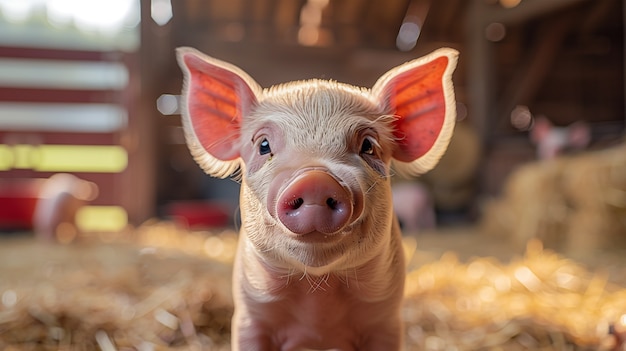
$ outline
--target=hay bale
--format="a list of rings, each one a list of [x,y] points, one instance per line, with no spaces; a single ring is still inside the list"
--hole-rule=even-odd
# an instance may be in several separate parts
[[[626,308],[626,291],[607,282],[607,277],[602,274],[592,274],[581,266],[550,251],[543,250],[539,241],[531,241],[524,257],[505,264],[490,258],[476,258],[467,263],[459,262],[454,253],[447,253],[439,260],[423,266],[410,273],[407,278],[404,313],[407,325],[407,350],[609,350],[617,346],[615,338],[609,334],[610,327],[623,319]]]
[[[444,210],[456,210],[468,208],[476,192],[476,177],[482,151],[480,140],[476,132],[468,122],[463,121],[456,124],[449,146],[435,168],[422,176],[420,180],[426,183],[431,190],[437,208]]]
[[[519,244],[525,244],[530,238],[539,238],[548,247],[578,254],[619,246],[626,247],[626,143],[616,147],[600,151],[584,153],[580,155],[536,162],[523,165],[511,175],[504,187],[502,197],[488,203],[485,209],[481,224],[484,232],[493,235],[506,235]]]

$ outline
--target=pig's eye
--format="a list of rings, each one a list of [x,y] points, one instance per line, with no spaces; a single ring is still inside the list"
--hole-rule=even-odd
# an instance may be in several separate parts
[[[370,139],[366,137],[363,140],[360,151],[361,154],[374,155],[374,147]]]
[[[270,146],[269,142],[267,139],[263,139],[259,146],[259,154],[262,155],[268,154],[272,152]]]

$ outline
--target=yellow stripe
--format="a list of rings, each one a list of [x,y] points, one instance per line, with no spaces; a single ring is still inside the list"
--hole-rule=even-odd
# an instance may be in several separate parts
[[[120,206],[86,206],[78,209],[76,216],[76,225],[81,232],[116,232],[125,228],[128,224],[128,216],[126,210]]]
[[[0,144],[0,171],[6,171],[11,169],[14,163],[14,158],[13,153],[10,147],[9,146]]]
[[[119,173],[126,169],[128,162],[128,153],[123,147],[114,145],[20,145],[12,146],[0,145],[0,170],[21,169],[31,169],[42,172],[86,172],[109,173]]]

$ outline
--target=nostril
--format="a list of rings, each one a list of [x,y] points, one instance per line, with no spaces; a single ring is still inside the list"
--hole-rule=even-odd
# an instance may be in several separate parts
[[[307,170],[288,182],[274,203],[277,219],[291,232],[300,235],[315,232],[330,234],[339,233],[349,223],[353,215],[353,201],[350,189],[340,184],[334,176],[327,171],[317,170]]]
[[[336,209],[337,205],[337,200],[336,200],[332,198],[328,198],[326,201],[327,206],[331,209],[334,210]]]
[[[296,209],[300,208],[304,202],[305,201],[301,198],[296,198],[288,203],[288,205],[290,208],[295,210]]]

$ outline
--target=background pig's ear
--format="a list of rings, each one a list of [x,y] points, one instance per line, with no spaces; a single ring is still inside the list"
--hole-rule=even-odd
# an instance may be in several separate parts
[[[397,117],[394,126],[394,135],[397,140],[397,147],[393,154],[395,167],[398,172],[407,175],[416,175],[426,172],[434,167],[446,149],[453,131],[456,118],[456,104],[451,76],[456,66],[458,54],[456,50],[445,48],[436,51],[426,56],[406,63],[391,70],[381,77],[374,86],[372,91],[384,109]]]
[[[246,115],[257,101],[257,97],[261,90],[258,84],[239,68],[219,60],[207,56],[191,48],[178,48],[177,53],[178,62],[184,73],[184,83],[182,97],[182,110],[183,124],[187,143],[193,156],[200,166],[210,175],[224,178],[235,172],[240,164],[240,130],[242,118]]]
[[[540,144],[548,135],[554,126],[552,124],[547,118],[542,116],[539,116],[535,118],[533,126],[529,133],[531,141],[535,144]]]

